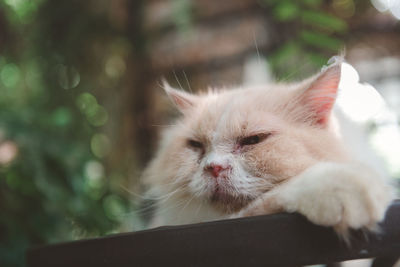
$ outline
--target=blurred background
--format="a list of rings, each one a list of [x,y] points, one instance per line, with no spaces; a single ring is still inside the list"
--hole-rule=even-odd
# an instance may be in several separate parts
[[[157,135],[174,112],[170,110],[159,83],[164,76],[173,86],[191,91],[212,87],[237,85],[274,80],[297,80],[317,71],[334,55],[346,46],[347,60],[358,70],[361,81],[371,83],[387,101],[389,108],[382,102],[382,98],[371,90],[361,98],[356,92],[348,106],[360,106],[353,119],[366,123],[370,131],[370,142],[384,159],[391,176],[400,178],[400,137],[398,124],[400,112],[400,0],[234,0],[226,1],[204,0],[57,0],[0,0],[0,266],[24,266],[24,251],[28,246],[99,236],[117,232],[138,230],[142,228],[141,210],[135,196],[140,193],[139,175],[150,158],[157,144]],[[356,79],[357,73],[349,78]]]

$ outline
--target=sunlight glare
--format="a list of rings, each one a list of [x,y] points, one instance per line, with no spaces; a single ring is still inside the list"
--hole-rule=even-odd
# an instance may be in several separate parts
[[[368,84],[363,84],[359,83],[359,76],[356,70],[348,63],[343,63],[342,67],[341,80],[339,86],[339,95],[337,99],[337,104],[344,112],[348,116],[353,120],[359,122],[365,122],[382,116],[382,114],[387,114],[387,107],[384,100],[374,87]]]
[[[383,12],[390,11],[390,12],[395,18],[400,20],[400,1],[398,0],[371,0],[371,2],[376,9],[381,12]]]
[[[400,130],[398,126],[394,124],[390,125],[384,125],[379,127],[376,131],[371,134],[370,141],[373,147],[380,155],[384,157],[390,174],[394,177],[400,177]]]

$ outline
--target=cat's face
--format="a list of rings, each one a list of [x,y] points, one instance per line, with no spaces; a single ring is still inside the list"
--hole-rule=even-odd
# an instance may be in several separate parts
[[[167,92],[183,114],[177,125],[173,126],[164,137],[163,146],[152,166],[161,173],[158,183],[163,184],[169,191],[180,190],[180,194],[188,198],[197,198],[224,212],[232,212],[240,209],[250,201],[282,182],[298,174],[318,161],[334,157],[341,153],[333,133],[329,128],[328,119],[331,106],[326,107],[325,96],[317,95],[312,89],[309,97],[316,98],[320,104],[311,107],[303,102],[303,98],[308,96],[302,91],[308,92],[315,85],[303,84],[281,86],[275,85],[262,88],[245,89],[217,92],[210,92],[206,95],[194,96],[171,90]],[[324,86],[326,87],[332,78],[328,77],[329,81],[325,81]]]

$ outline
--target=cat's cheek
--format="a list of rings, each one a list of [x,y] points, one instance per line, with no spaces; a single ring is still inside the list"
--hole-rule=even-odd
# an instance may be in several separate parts
[[[287,176],[286,172],[288,171],[288,168],[284,168],[286,164],[281,164],[283,163],[281,157],[277,157],[275,153],[271,153],[271,151],[266,150],[264,151],[255,151],[252,153],[247,154],[245,160],[245,164],[249,172],[258,177],[265,177],[271,175],[275,177],[279,177],[283,180]]]
[[[264,163],[269,173],[273,174],[276,177],[281,178],[281,180],[285,180],[289,178],[293,177],[299,174],[311,166],[317,163],[317,162],[305,147],[302,143],[289,136],[281,138],[276,142],[271,144],[268,150],[262,151],[260,153],[259,158],[266,159]]]
[[[192,196],[193,195],[201,197],[207,197],[208,187],[207,185],[202,178],[200,174],[195,173],[191,178],[188,185],[189,190]]]
[[[201,162],[202,157],[203,159],[203,152],[199,149],[195,149],[187,147],[183,147],[181,151],[182,151],[179,155],[179,161],[189,165],[195,166],[197,167]]]

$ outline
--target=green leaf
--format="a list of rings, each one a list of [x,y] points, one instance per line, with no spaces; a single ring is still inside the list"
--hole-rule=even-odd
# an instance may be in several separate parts
[[[183,33],[188,33],[191,28],[192,28],[193,20],[193,9],[191,1],[181,0],[175,0],[171,3],[173,4],[172,10],[173,8],[173,17],[174,23],[179,31]]]
[[[278,3],[273,10],[273,13],[276,18],[277,19],[281,21],[290,21],[298,17],[299,12],[299,8],[295,3],[295,2],[284,1],[279,3]]]
[[[5,4],[6,4],[11,7],[18,16],[22,21],[21,22],[25,23],[29,21],[29,16],[31,16],[36,10],[38,6],[38,1],[22,0],[4,0]]]
[[[279,80],[289,80],[296,79],[299,73],[298,62],[302,61],[302,58],[304,53],[302,48],[298,42],[292,41],[284,45],[269,57],[269,61],[271,64],[277,77],[279,77]]]
[[[318,27],[323,29],[326,30],[334,31],[340,33],[346,32],[348,29],[347,23],[343,20],[341,19],[326,13],[316,11],[312,11],[306,10],[308,11],[303,11],[301,15],[302,21],[304,23],[309,25]]]
[[[310,7],[319,7],[322,3],[324,1],[320,0],[302,0],[302,2],[306,5]]]
[[[305,30],[300,33],[300,37],[301,41],[305,43],[314,47],[332,50],[336,52],[340,50],[343,46],[343,41],[337,38],[332,37],[322,34]]]
[[[294,42],[289,42],[284,45],[273,54],[269,59],[272,65],[275,65],[283,63],[288,61],[297,54],[300,50],[300,48],[298,44]]]
[[[320,67],[321,67],[327,63],[328,58],[318,53],[314,53],[310,52],[312,53],[308,53],[308,57],[311,63],[312,62],[315,66]]]
[[[1,69],[0,76],[2,83],[7,87],[11,88],[16,86],[20,79],[20,71],[17,65],[16,65],[12,63],[6,65]]]
[[[280,1],[282,0],[262,0],[261,3],[262,4],[270,5],[274,5]]]

